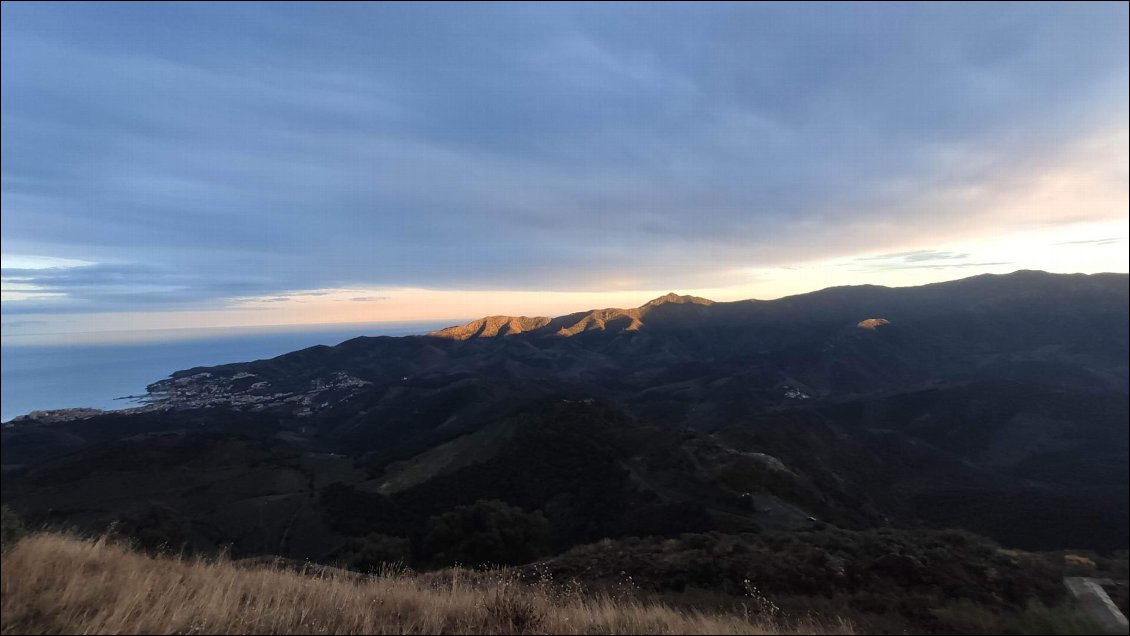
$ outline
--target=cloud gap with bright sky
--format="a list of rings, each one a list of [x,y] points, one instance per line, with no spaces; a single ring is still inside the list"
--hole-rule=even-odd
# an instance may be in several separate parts
[[[555,314],[603,306],[634,306],[669,290],[728,300],[777,297],[842,284],[910,285],[1026,268],[1062,272],[1127,271],[1130,195],[1127,4],[473,4],[2,4],[2,334],[469,318],[490,314]]]

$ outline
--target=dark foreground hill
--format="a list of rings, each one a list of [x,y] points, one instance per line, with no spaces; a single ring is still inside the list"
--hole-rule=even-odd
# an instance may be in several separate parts
[[[377,576],[361,577],[328,568],[297,567],[292,570],[276,565],[145,557],[120,545],[45,534],[27,538],[4,554],[2,630],[6,634],[74,633],[205,634],[815,634],[852,633],[849,626],[835,621],[825,626],[808,621],[785,621],[738,611],[687,611],[621,594],[613,595],[525,583],[506,570],[486,573],[451,570],[426,577],[391,569]]]
[[[111,523],[149,545],[185,545],[192,549],[367,565],[398,559],[424,568],[455,562],[524,563],[604,540],[704,534],[735,537],[808,536],[838,528],[856,538],[880,528],[909,535],[930,528],[961,528],[988,536],[1007,548],[1125,550],[1128,536],[1128,276],[1020,272],[911,288],[845,287],[771,301],[716,302],[671,294],[634,309],[601,309],[557,318],[492,317],[425,336],[360,338],[265,360],[180,371],[150,387],[152,404],[132,411],[15,421],[3,428],[4,502],[32,522],[100,530]],[[983,573],[954,575],[970,590],[987,590]],[[919,549],[887,547],[888,565]],[[853,556],[838,548],[818,557],[834,564]],[[1011,603],[1039,596],[1027,587]],[[795,590],[789,581],[777,581],[778,591]]]

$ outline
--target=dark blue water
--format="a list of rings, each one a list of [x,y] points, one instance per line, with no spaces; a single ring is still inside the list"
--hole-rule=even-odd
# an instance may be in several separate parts
[[[268,358],[318,344],[332,345],[357,336],[422,334],[453,323],[447,321],[443,323],[430,322],[259,328],[170,330],[158,335],[162,339],[124,344],[26,344],[18,337],[4,337],[0,349],[0,391],[2,399],[0,420],[5,421],[34,410],[80,407],[110,409],[127,408],[136,404],[121,397],[144,394],[146,385],[183,369]]]

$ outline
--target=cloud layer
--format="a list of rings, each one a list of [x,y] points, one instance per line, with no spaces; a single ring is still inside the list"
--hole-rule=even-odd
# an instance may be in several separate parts
[[[892,253],[904,245],[1004,231],[1016,225],[1125,217],[1128,41],[1125,3],[992,5],[400,5],[51,5],[3,4],[2,238],[5,254],[77,259],[93,264],[63,268],[5,268],[5,289],[39,290],[3,304],[6,313],[210,308],[252,296],[283,297],[296,290],[407,287],[458,289],[584,290],[722,287],[743,282],[741,271],[837,256],[890,252],[864,268],[943,267],[946,254]],[[1008,203],[1064,180],[1091,183],[1114,202],[1036,210]]]

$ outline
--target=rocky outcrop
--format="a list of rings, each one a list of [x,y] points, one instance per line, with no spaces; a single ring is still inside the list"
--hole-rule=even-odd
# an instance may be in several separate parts
[[[429,334],[433,336],[458,340],[465,340],[480,337],[491,337],[513,335],[534,330],[543,327],[552,320],[547,317],[535,317],[489,316],[461,326],[454,326]]]
[[[882,326],[890,324],[890,321],[882,318],[868,318],[858,323],[857,327],[861,329],[875,330]]]

